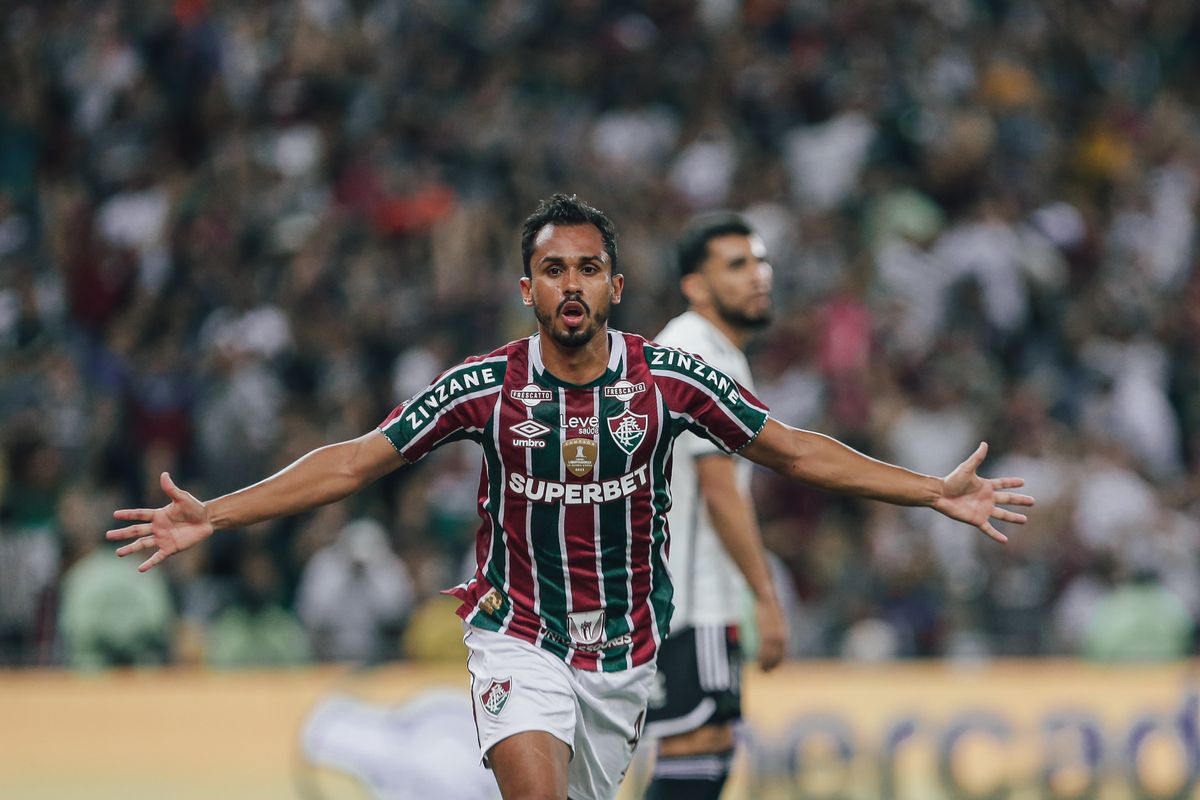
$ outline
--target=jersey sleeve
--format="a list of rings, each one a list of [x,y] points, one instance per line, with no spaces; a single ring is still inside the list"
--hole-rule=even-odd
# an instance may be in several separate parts
[[[677,430],[689,430],[713,443],[726,453],[734,453],[753,441],[769,419],[769,409],[748,390],[732,378],[695,355],[671,348],[646,345],[647,363],[663,396]]]
[[[465,438],[475,438],[485,429],[504,381],[506,359],[502,357],[474,357],[441,374],[431,384],[397,407],[385,418],[378,428],[407,462],[413,463],[443,444]]]

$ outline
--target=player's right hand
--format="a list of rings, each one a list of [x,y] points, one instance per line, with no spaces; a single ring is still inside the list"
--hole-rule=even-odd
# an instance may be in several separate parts
[[[138,567],[138,572],[146,572],[177,552],[184,550],[205,539],[213,533],[213,527],[204,504],[174,484],[168,473],[163,472],[160,478],[160,485],[172,502],[158,509],[120,509],[113,513],[115,519],[141,522],[127,527],[106,531],[106,538],[110,541],[135,540],[117,549],[116,554],[121,557],[145,550],[154,549],[154,553]]]
[[[758,660],[763,672],[773,670],[783,659],[787,650],[788,630],[783,611],[777,600],[772,598],[756,601],[756,618],[759,636],[759,645]]]

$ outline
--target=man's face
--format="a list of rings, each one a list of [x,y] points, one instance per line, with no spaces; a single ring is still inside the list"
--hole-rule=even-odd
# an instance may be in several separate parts
[[[521,290],[525,303],[532,306],[543,331],[560,344],[569,347],[580,347],[586,344],[604,327],[609,317],[612,304],[619,303],[623,284],[623,276],[613,274],[611,260],[605,249],[600,231],[591,224],[563,225],[548,224],[537,233],[530,261],[531,277],[521,279]]]
[[[771,291],[774,271],[766,258],[765,246],[758,235],[729,234],[709,240],[707,250],[708,256],[697,271],[684,280],[694,280],[689,292],[689,300],[709,303],[726,322],[739,328],[754,329],[765,327],[771,320]]]

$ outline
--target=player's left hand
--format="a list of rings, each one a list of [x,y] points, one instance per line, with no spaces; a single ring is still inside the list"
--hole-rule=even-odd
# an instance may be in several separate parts
[[[943,495],[936,500],[933,507],[941,513],[953,519],[975,526],[985,534],[998,542],[1007,542],[1007,537],[990,524],[992,519],[1019,524],[1026,523],[1026,515],[1003,509],[1001,505],[1034,506],[1034,497],[1006,490],[1024,486],[1024,480],[1018,477],[984,478],[977,475],[977,469],[986,457],[988,446],[986,442],[982,442],[974,453],[943,479]]]

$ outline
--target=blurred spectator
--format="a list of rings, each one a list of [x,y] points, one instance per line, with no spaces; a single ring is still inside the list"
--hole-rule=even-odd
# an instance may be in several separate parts
[[[1096,602],[1082,641],[1082,653],[1090,659],[1108,662],[1143,661],[1166,661],[1179,659],[1191,652],[1195,628],[1194,619],[1182,602],[1169,590],[1159,584],[1154,570],[1141,565],[1135,565],[1130,573],[1124,576]]]
[[[867,616],[855,622],[846,630],[838,656],[848,661],[871,664],[889,661],[899,658],[903,653],[902,637],[893,625],[884,620],[874,616]]]
[[[70,546],[78,557],[62,576],[59,621],[66,663],[77,669],[97,669],[109,667],[161,665],[171,657],[174,611],[165,575],[137,575],[137,556],[122,559],[114,555],[114,547],[104,544],[95,531],[107,527],[107,515],[104,511],[113,500],[112,495],[76,488],[65,496],[62,504],[63,526],[70,536]]]
[[[318,658],[371,663],[393,655],[399,646],[400,631],[412,609],[413,593],[410,576],[405,565],[391,550],[385,530],[379,523],[369,519],[357,519],[345,525],[335,542],[318,551],[309,562],[301,579],[296,604]]]
[[[1084,643],[1102,600],[1110,596],[1115,587],[1115,576],[1116,562],[1111,558],[1097,558],[1092,560],[1080,574],[1072,578],[1061,593],[1056,604],[1052,621],[1053,643],[1052,651],[1061,655],[1076,655],[1084,652]]]
[[[216,616],[209,630],[206,652],[207,662],[218,668],[273,668],[297,666],[309,662],[311,655],[308,638],[299,621],[280,604],[281,587],[278,572],[268,554],[260,550],[252,550],[242,556],[239,571],[238,593],[233,602]]]
[[[79,511],[72,502],[59,511],[63,476],[62,453],[40,437],[30,437],[26,431],[25,436],[16,440],[7,450],[4,502],[0,509],[0,663],[19,664],[41,660],[47,656],[53,615],[53,591],[59,574],[61,543],[55,517]]]
[[[1155,519],[1160,500],[1155,494],[1152,485],[1127,466],[1121,463],[1121,451],[1109,447],[1106,452],[1094,454],[1086,463],[1087,478],[1079,488],[1076,500],[1074,526],[1086,546],[1096,553],[1114,552],[1120,555],[1144,536],[1149,521]]]

